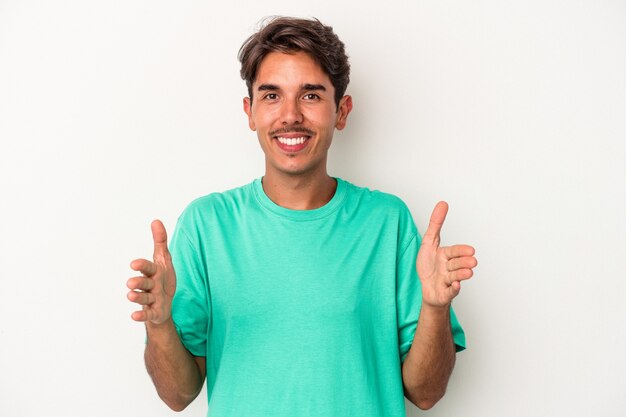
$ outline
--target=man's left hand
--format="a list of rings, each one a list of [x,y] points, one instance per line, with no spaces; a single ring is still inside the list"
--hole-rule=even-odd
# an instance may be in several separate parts
[[[477,259],[473,256],[475,252],[474,247],[467,245],[457,245],[445,247],[440,247],[440,232],[448,210],[448,204],[442,200],[436,205],[431,216],[428,228],[423,237],[420,249],[417,258],[417,271],[422,284],[422,304],[437,307],[448,307],[459,292],[461,287],[461,281],[471,278],[473,274],[472,270],[477,264]]]

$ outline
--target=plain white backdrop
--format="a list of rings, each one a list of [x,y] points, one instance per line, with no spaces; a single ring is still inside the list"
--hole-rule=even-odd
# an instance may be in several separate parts
[[[133,275],[128,265],[133,258],[151,256],[150,220],[160,217],[171,232],[179,213],[194,197],[243,185],[264,174],[263,154],[241,108],[246,86],[239,77],[238,48],[263,17],[276,14],[316,17],[333,26],[346,45],[353,69],[349,90],[355,105],[346,130],[335,135],[328,171],[356,184],[397,194],[408,204],[422,233],[435,202],[444,198],[451,206],[443,232],[443,244],[468,243],[475,245],[480,264],[454,304],[467,335],[468,350],[459,355],[446,397],[427,414],[434,416],[626,416],[624,391],[626,327],[624,256],[626,249],[626,4],[622,1],[389,1],[372,3],[318,1],[305,6],[279,0],[220,3],[148,1],[0,1],[0,416],[13,417],[44,415],[85,416],[173,416],[158,398],[143,366],[144,329],[128,317],[134,308],[126,298],[125,280]],[[181,416],[204,416],[208,408],[204,392]],[[408,417],[423,414],[406,400]]]

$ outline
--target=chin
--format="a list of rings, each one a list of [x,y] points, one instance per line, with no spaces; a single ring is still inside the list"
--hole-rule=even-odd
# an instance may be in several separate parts
[[[303,175],[311,173],[315,171],[314,167],[294,166],[273,166],[272,170],[282,175],[295,176]]]

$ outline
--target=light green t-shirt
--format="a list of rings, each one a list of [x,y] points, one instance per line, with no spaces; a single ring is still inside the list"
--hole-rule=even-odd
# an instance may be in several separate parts
[[[221,193],[214,193],[193,201],[180,217],[170,246],[178,281],[173,306],[173,318],[183,343],[193,355],[206,357],[209,410],[209,417],[406,417],[400,366],[411,346],[421,305],[421,287],[414,263],[421,240],[407,206],[396,196],[359,187],[337,177],[336,193],[325,206],[311,210],[292,210],[277,205],[266,196],[259,178],[244,186]],[[457,350],[465,349],[464,333],[452,311],[451,322]]]

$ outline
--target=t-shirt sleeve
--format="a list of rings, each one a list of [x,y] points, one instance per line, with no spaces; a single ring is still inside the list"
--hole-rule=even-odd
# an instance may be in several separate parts
[[[408,222],[408,228],[409,232],[408,243],[400,247],[397,269],[396,305],[397,311],[399,346],[401,361],[403,362],[408,354],[414,337],[421,308],[422,298],[421,283],[417,274],[416,265],[416,258],[422,239],[411,218]],[[451,306],[450,312],[451,326],[453,337],[457,352],[466,349],[465,334]]]
[[[187,226],[183,215],[179,219],[170,245],[170,249],[177,279],[177,285],[172,307],[172,317],[177,331],[184,346],[195,356],[206,356],[207,348],[208,327],[210,320],[210,301],[208,289],[208,274],[196,239],[192,238],[186,230]]]

